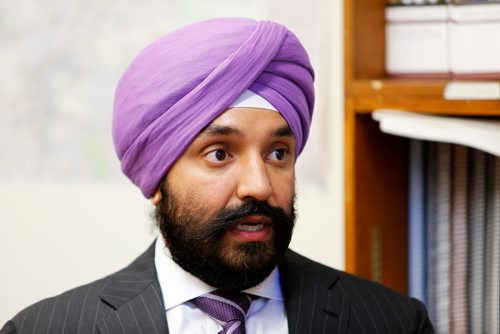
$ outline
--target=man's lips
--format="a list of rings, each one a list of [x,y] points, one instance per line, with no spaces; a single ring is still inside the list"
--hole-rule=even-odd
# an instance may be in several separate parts
[[[231,236],[242,242],[261,241],[267,240],[272,230],[272,221],[269,217],[258,215],[251,215],[238,220],[236,225],[233,226],[229,231]]]
[[[266,216],[258,215],[252,215],[237,219],[238,225],[264,225],[271,224],[272,222],[270,218]]]

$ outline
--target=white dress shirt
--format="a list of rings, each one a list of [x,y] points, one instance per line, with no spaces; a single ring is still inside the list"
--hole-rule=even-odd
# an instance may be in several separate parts
[[[172,260],[170,252],[163,242],[163,238],[159,236],[156,241],[155,250],[155,265],[164,303],[169,332],[175,334],[205,333],[210,334],[217,333],[223,328],[218,322],[196,307],[190,300],[217,289],[208,285],[196,277],[185,271]],[[279,280],[279,272],[276,267],[273,272],[260,284],[244,291],[260,297],[253,301],[247,313],[246,320],[247,333],[269,333],[284,334],[288,333],[288,327],[284,303]]]

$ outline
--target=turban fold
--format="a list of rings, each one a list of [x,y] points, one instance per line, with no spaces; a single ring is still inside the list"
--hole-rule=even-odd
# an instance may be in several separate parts
[[[175,31],[157,40],[145,48],[132,62],[120,80],[115,95],[112,131],[114,144],[123,171],[141,190],[145,197],[151,197],[170,168],[201,131],[212,121],[223,112],[247,89],[261,96],[275,107],[288,123],[297,141],[296,156],[301,152],[307,139],[314,105],[313,71],[307,53],[295,35],[282,25],[272,22],[238,18],[220,18],[195,23]]]

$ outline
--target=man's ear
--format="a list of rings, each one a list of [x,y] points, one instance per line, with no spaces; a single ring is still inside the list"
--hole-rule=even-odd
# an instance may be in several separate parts
[[[157,206],[159,203],[162,197],[160,189],[158,188],[155,192],[150,199],[151,203],[155,206]]]

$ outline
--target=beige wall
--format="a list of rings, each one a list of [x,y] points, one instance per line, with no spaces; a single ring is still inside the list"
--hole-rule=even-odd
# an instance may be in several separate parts
[[[2,324],[22,308],[40,299],[106,275],[124,266],[148,246],[156,234],[150,216],[151,206],[133,186],[121,175],[104,181],[64,181],[53,177],[43,181],[32,178],[27,180],[18,177],[10,178],[6,177],[0,178],[0,269],[0,323]],[[298,164],[298,220],[292,244],[292,248],[323,263],[340,268],[344,268],[343,189],[343,170],[342,47],[342,3],[326,1],[318,1],[315,9],[321,12],[321,23],[319,28],[325,30],[319,43],[323,45],[321,53],[314,58],[322,72],[318,73],[316,86],[319,96],[312,132],[320,135],[312,136],[307,149]],[[293,30],[305,28],[296,17],[285,23]],[[254,15],[265,9],[262,1],[255,1]],[[279,18],[275,9],[267,14],[272,18],[287,21],[287,17]]]

